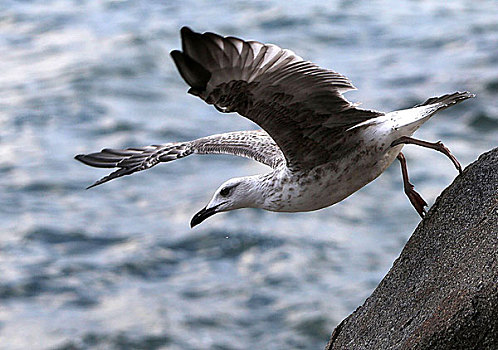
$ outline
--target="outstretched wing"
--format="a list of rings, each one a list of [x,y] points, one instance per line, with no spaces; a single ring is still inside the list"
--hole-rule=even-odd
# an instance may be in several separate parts
[[[100,152],[88,154],[80,154],[74,158],[90,166],[102,168],[119,168],[117,170],[88,187],[89,188],[96,186],[116,178],[150,168],[161,162],[166,162],[185,157],[192,154],[230,154],[250,158],[269,166],[275,168],[285,161],[281,151],[269,135],[260,129],[256,131],[249,131],[233,132],[214,135],[186,142],[170,143],[159,145],[153,145],[140,148],[130,148],[122,150],[116,149],[104,149]]]
[[[223,37],[213,33],[196,33],[185,27],[181,29],[182,51],[172,51],[171,55],[182,77],[191,86],[189,93],[195,95],[224,112],[237,112],[259,125],[273,138],[284,154],[288,167],[295,169],[310,168],[337,158],[346,153],[356,145],[348,143],[345,131],[349,128],[368,119],[382,115],[382,113],[357,108],[342,96],[342,92],[355,88],[347,78],[333,71],[323,69],[288,50],[282,49],[274,45],[242,40],[234,37]]]

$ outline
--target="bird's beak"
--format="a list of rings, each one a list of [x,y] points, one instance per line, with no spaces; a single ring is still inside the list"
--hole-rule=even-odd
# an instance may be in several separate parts
[[[194,215],[190,223],[191,228],[199,224],[209,217],[217,213],[217,209],[222,203],[218,205],[211,208],[207,209],[207,207],[204,208]]]

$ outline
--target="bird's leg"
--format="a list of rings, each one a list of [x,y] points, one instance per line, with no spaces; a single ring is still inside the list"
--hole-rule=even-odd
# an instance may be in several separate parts
[[[436,150],[446,155],[452,162],[461,175],[462,172],[462,168],[460,164],[454,155],[450,151],[441,141],[435,142],[430,142],[421,140],[406,136],[404,136],[399,138],[391,143],[391,147],[401,144],[413,144],[432,149]]]
[[[422,218],[424,218],[426,211],[424,207],[428,205],[423,198],[414,189],[414,187],[409,181],[408,173],[406,163],[406,159],[401,151],[396,158],[400,161],[401,166],[402,174],[403,179],[404,191],[413,206]]]

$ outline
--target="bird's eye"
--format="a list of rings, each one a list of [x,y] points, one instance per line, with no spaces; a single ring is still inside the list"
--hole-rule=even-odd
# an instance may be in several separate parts
[[[227,187],[223,188],[220,192],[220,195],[224,197],[228,196],[230,192],[231,188],[232,187]]]

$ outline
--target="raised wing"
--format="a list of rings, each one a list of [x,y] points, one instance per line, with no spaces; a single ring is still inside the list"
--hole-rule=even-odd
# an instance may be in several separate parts
[[[293,169],[311,168],[342,156],[355,145],[347,142],[346,130],[359,123],[383,114],[375,111],[358,109],[342,96],[342,92],[355,88],[347,78],[333,71],[323,69],[312,63],[304,60],[291,51],[280,48],[274,45],[242,40],[234,37],[222,37],[213,33],[196,33],[185,27],[181,29],[182,43],[182,51],[172,51],[171,54],[182,77],[191,86],[189,93],[195,95],[224,112],[237,112],[259,125],[273,138],[282,151],[289,167]]]
[[[159,145],[153,145],[140,148],[130,148],[122,150],[116,149],[104,149],[99,152],[85,155],[81,153],[74,158],[90,166],[102,168],[119,168],[117,170],[88,187],[89,188],[96,186],[116,178],[150,168],[161,162],[166,162],[185,157],[192,154],[228,154],[246,157],[253,159],[271,167],[276,168],[285,161],[281,151],[269,135],[260,129],[256,131],[240,131],[214,135],[186,142],[170,143]]]

